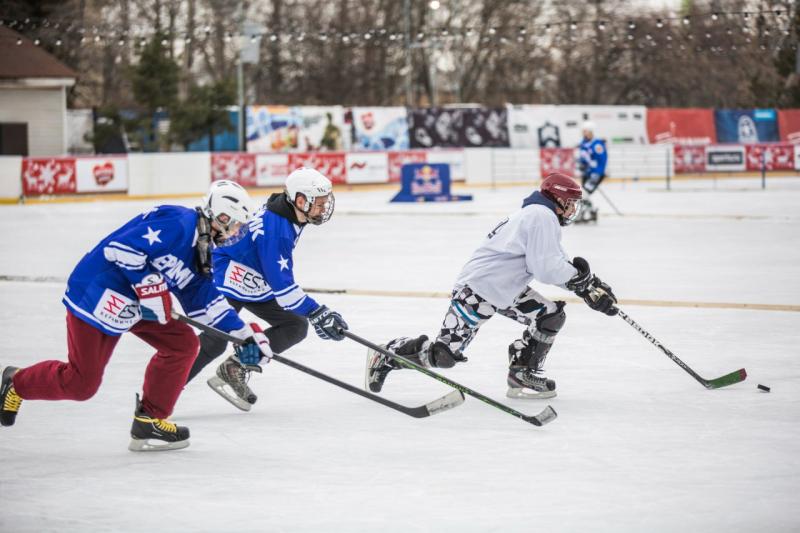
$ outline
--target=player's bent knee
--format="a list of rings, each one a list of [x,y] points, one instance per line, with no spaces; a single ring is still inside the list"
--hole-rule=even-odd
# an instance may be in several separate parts
[[[199,354],[207,359],[212,360],[222,354],[225,350],[227,346],[227,341],[205,334],[201,334],[199,338],[197,338]]]
[[[296,343],[298,343],[306,338],[308,333],[309,325],[308,321],[304,318],[301,318],[292,323],[292,336]]]
[[[561,301],[554,302],[557,307],[555,311],[542,315],[536,319],[536,329],[541,332],[545,333],[552,336],[556,335],[562,328],[566,320],[566,314],[564,310],[565,302]]]
[[[69,388],[65,391],[68,399],[76,401],[86,401],[92,398],[96,394],[99,389],[101,382],[101,378],[93,379],[87,379],[82,377],[82,378],[74,381],[70,384]]]

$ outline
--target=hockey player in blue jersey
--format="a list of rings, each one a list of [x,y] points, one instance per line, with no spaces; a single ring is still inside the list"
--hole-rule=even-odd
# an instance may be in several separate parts
[[[254,357],[253,352],[272,357],[265,335],[244,324],[215,287],[210,276],[210,252],[213,247],[232,243],[243,236],[252,212],[251,200],[244,189],[232,182],[222,181],[213,183],[201,207],[194,209],[171,205],[158,206],[136,217],[109,235],[83,257],[69,277],[63,301],[67,309],[68,362],[49,360],[21,369],[9,366],[0,370],[0,422],[4,426],[13,425],[23,400],[87,400],[95,394],[101,383],[104,370],[121,335],[129,331],[157,350],[146,369],[141,400],[137,397],[129,450],[144,451],[185,448],[189,443],[189,429],[168,421],[199,349],[198,340],[192,328],[171,318],[172,294],[176,297],[186,314],[203,323],[214,326],[246,340],[241,350],[243,358]]]
[[[583,138],[579,146],[579,158],[578,163],[582,178],[582,186],[587,194],[582,203],[581,216],[575,223],[597,222],[597,208],[593,206],[589,197],[597,188],[606,176],[607,156],[605,141],[594,137],[595,125],[588,121],[583,123],[582,130]]]
[[[322,339],[343,340],[340,329],[348,329],[340,314],[317,302],[303,291],[294,280],[293,251],[307,223],[317,226],[328,221],[333,214],[335,201],[330,180],[314,169],[301,168],[292,172],[286,179],[284,192],[272,194],[250,223],[248,236],[234,245],[216,249],[213,254],[214,283],[235,310],[244,308],[271,325],[264,331],[274,353],[281,353],[304,339],[310,322]],[[215,375],[208,380],[209,386],[239,409],[248,411],[258,398],[247,385],[250,371],[260,372],[259,358],[256,353],[252,359],[229,357],[217,368]],[[226,342],[205,334],[200,334],[200,351],[187,380],[192,379],[207,365],[225,351]]]

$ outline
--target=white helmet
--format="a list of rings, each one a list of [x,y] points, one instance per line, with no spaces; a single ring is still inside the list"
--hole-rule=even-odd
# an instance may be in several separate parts
[[[303,167],[295,170],[289,174],[285,183],[286,193],[289,201],[296,207],[297,194],[302,194],[307,201],[301,210],[306,216],[307,220],[313,224],[318,225],[328,221],[333,214],[335,199],[332,190],[332,184],[330,180],[315,169]],[[327,197],[323,212],[316,216],[310,216],[309,212],[317,197]]]
[[[594,132],[596,127],[595,124],[591,121],[586,120],[582,124],[581,129],[584,130],[588,130],[592,132]]]
[[[227,238],[231,236],[229,231],[235,223],[239,223],[242,228],[245,229],[254,211],[254,205],[246,190],[237,183],[227,180],[220,180],[212,183],[208,193],[203,199],[202,208],[203,214],[211,221],[217,222]]]

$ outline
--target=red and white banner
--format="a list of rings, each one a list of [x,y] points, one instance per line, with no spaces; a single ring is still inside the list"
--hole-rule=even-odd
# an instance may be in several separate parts
[[[387,152],[355,152],[346,154],[346,163],[347,173],[346,180],[348,184],[361,183],[385,183],[389,181],[389,173]]]
[[[427,162],[427,152],[423,150],[411,150],[407,151],[388,151],[388,174],[390,182],[401,182],[401,169],[403,165],[414,163],[423,163]]]
[[[695,173],[704,172],[706,168],[705,151],[705,147],[697,145],[674,145],[673,154],[674,152],[674,170],[676,174],[687,173]]]
[[[75,159],[77,187],[77,193],[116,192],[124,192],[128,191],[127,158],[118,156],[116,157],[80,157]]]
[[[573,177],[576,173],[575,149],[571,148],[542,148],[540,151],[540,168],[541,176],[544,177],[552,173],[557,172],[566,174]]]
[[[668,143],[678,143],[686,145],[698,144],[703,145],[716,143],[716,128],[712,109],[700,108],[649,108],[647,112],[647,131],[649,142],[653,144]]]
[[[256,154],[257,182],[257,186],[282,186],[288,174],[288,154]]]
[[[22,181],[23,195],[27,196],[51,194],[71,194],[77,192],[76,164],[74,158],[24,158],[22,164]]]
[[[233,181],[245,187],[257,186],[256,157],[254,154],[231,152],[233,153],[211,153],[211,181],[226,180]]]
[[[794,157],[794,146],[789,144],[762,144],[758,145],[745,145],[746,169],[749,171],[758,171],[762,170],[762,165],[765,170],[794,170],[795,166]]]
[[[778,110],[778,123],[781,142],[796,144],[800,144],[800,109],[785,109],[783,110]]]
[[[305,167],[314,168],[329,178],[334,183],[346,183],[347,171],[344,153],[290,153],[288,156],[288,167],[287,169],[289,173],[298,168]]]

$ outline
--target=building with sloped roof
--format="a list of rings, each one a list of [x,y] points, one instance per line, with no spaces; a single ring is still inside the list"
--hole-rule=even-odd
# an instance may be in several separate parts
[[[52,156],[65,154],[67,149],[67,118],[66,89],[74,84],[78,74],[27,38],[4,26],[0,26],[0,155]]]

